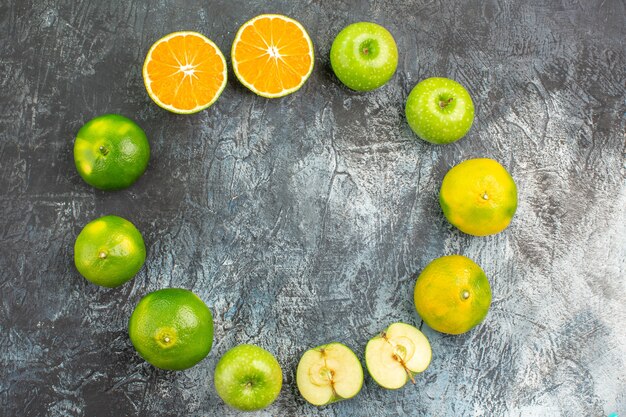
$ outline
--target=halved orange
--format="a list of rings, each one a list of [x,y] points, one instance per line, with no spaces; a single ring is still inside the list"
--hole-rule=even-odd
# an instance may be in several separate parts
[[[186,114],[195,113],[211,106],[217,99],[225,87],[227,79],[227,70],[225,58],[217,46],[210,40],[198,32],[185,31],[171,33],[160,39],[151,47],[146,57],[143,68],[144,83],[149,95],[158,106],[175,113]]]
[[[234,72],[241,83],[258,95],[269,98],[281,97],[297,91],[305,82],[311,74],[314,63],[314,55],[312,41],[303,26],[298,22],[286,16],[275,14],[264,14],[256,17],[243,24],[237,33],[231,51]]]

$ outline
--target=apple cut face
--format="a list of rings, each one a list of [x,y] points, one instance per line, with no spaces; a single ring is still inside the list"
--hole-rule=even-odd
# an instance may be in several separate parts
[[[413,374],[422,372],[429,366],[432,356],[430,343],[423,333],[413,326],[403,323],[394,323],[378,336],[371,339],[366,346],[365,355],[366,365],[371,376],[381,386],[388,389],[398,389],[405,385],[409,379],[414,382]]]
[[[363,370],[359,361],[353,351],[343,344],[335,342],[308,350],[303,355],[298,365],[296,378],[298,388],[304,399],[314,405],[319,406],[354,397],[361,389],[363,382]]]

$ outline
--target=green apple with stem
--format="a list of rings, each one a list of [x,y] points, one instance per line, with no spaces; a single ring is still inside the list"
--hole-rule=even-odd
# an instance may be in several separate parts
[[[242,411],[251,411],[263,409],[273,403],[279,395],[283,380],[281,367],[275,357],[268,351],[255,345],[243,344],[231,349],[223,355],[216,366],[214,374],[214,383],[217,393],[229,406]]]
[[[404,386],[409,380],[415,383],[414,375],[422,372],[429,366],[432,356],[431,346],[428,340],[422,332],[413,326],[403,323],[394,323],[367,343],[365,351],[365,360],[368,371],[374,380],[381,386],[388,389],[398,389]]]
[[[333,342],[306,351],[301,358],[296,371],[296,380],[299,391],[306,401],[314,405],[319,406],[354,397],[360,390],[363,384],[363,370],[359,360],[352,350],[343,344],[337,342]]]
[[[383,27],[377,24],[368,22],[359,22],[347,26],[336,36],[331,47],[330,60],[333,71],[340,81],[352,90],[359,91],[369,91],[380,87],[389,81],[396,71],[398,60],[398,50],[393,36]]]
[[[472,99],[468,92],[462,85],[455,81],[447,78],[433,77],[424,80],[417,84],[409,94],[406,105],[406,117],[411,128],[417,136],[426,141],[435,144],[446,144],[454,142],[464,137],[471,128],[474,118],[474,107]]]

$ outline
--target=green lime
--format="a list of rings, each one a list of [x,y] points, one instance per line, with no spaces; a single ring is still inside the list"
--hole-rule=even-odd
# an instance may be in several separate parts
[[[81,274],[92,283],[106,287],[116,287],[126,282],[136,275],[144,263],[146,255],[145,245],[141,234],[132,223],[118,216],[109,215],[97,219],[87,224],[82,230],[75,241],[74,252],[74,258],[76,267]]]
[[[207,356],[211,349],[213,338],[213,318],[210,310],[201,299],[192,292],[184,289],[174,288],[167,288],[152,292],[142,298],[132,313],[129,323],[129,335],[132,343],[137,351],[146,361],[159,368],[170,370],[180,370],[190,368]]]
[[[417,279],[414,291],[414,299],[416,310],[427,325],[441,333],[456,334],[465,333],[484,320],[490,307],[492,296],[489,282],[484,272],[477,264],[467,257],[459,255],[452,255],[438,258],[429,263],[424,269]]]
[[[444,214],[448,221],[464,233],[476,236],[485,236],[495,234],[500,232],[508,227],[516,211],[518,202],[516,185],[513,179],[503,166],[494,160],[486,158],[470,159],[460,163],[448,171],[443,180],[440,191],[440,204]]]
[[[107,114],[95,118],[86,123],[78,132],[74,145],[74,159],[76,167],[81,177],[89,184],[99,189],[106,190],[113,190],[125,188],[134,183],[143,173],[147,167],[150,155],[150,147],[144,131],[133,121],[120,115],[112,114]]]

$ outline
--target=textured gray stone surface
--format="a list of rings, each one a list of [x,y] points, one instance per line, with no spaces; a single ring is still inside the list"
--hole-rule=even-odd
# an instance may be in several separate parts
[[[280,399],[260,416],[601,416],[617,410],[626,415],[626,188],[625,159],[626,7],[623,1],[371,1],[282,1],[260,2],[1,0],[0,15],[0,415],[17,416],[238,415],[219,400],[212,386],[212,372],[219,355],[240,342],[259,344],[274,353],[284,368],[285,383]],[[422,327],[432,344],[435,359],[416,384],[394,392],[379,389],[368,376],[359,397],[318,410],[306,404],[296,392],[294,373],[298,358],[305,349],[332,340],[342,341],[362,355],[366,340],[395,320],[421,325],[411,299],[415,276],[434,257],[458,252],[476,260],[489,275],[495,299],[486,322],[467,335],[452,337]],[[266,100],[249,93],[232,75],[220,100],[210,109],[194,116],[175,116],[157,108],[144,93],[140,68],[149,45],[171,30],[198,30],[214,40],[227,56],[238,25],[261,12],[281,12],[302,21],[316,45],[316,66],[310,81],[297,93],[279,100]],[[207,359],[188,371],[172,373],[150,367],[135,354],[125,332],[130,311],[145,292],[168,286],[191,288],[215,311],[215,348]],[[495,237],[479,238],[462,235],[446,222],[437,204],[437,193],[442,177],[452,165],[471,157],[493,157],[509,169],[519,185],[520,205],[511,227]],[[132,117],[146,130],[153,150],[147,173],[128,190],[104,194],[89,187],[77,176],[72,159],[73,137],[83,122],[108,111]],[[149,251],[146,265],[133,281],[113,291],[88,284],[73,268],[73,241],[84,224],[103,214],[118,214],[134,222],[143,233]],[[395,35],[400,51],[399,71],[386,87],[365,95],[343,89],[329,69],[328,53],[334,35],[345,25],[360,20],[378,21]],[[466,139],[440,148],[414,139],[403,115],[404,100],[417,81],[429,76],[449,76],[467,86],[477,105],[476,122]]]

